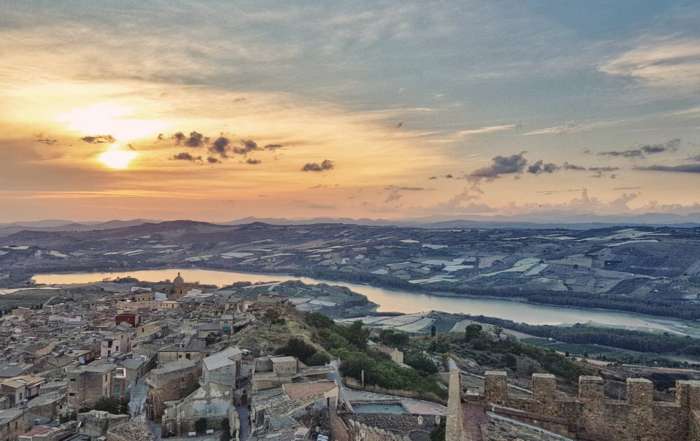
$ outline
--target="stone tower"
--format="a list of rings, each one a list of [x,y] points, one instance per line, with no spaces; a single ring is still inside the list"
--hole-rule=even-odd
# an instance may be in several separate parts
[[[183,297],[186,293],[186,288],[184,280],[178,271],[177,277],[173,281],[173,285],[171,291],[171,299],[177,300]]]

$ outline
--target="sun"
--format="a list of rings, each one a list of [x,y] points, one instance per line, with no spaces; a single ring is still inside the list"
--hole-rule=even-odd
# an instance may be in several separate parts
[[[110,135],[122,142],[127,142],[152,136],[166,128],[168,124],[163,121],[135,117],[135,109],[124,105],[104,102],[89,106],[75,108],[57,115],[56,120],[68,129],[79,133],[84,136],[93,135]]]
[[[108,168],[116,170],[123,170],[128,169],[130,164],[138,155],[138,153],[130,150],[125,150],[120,146],[115,144],[110,146],[107,150],[103,152],[97,157],[98,161]]]

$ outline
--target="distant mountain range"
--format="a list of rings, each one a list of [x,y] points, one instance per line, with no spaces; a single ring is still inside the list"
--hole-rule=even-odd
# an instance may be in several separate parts
[[[0,224],[0,237],[5,237],[21,231],[40,231],[44,232],[59,231],[82,231],[103,230],[134,226],[150,222],[159,222],[145,219],[134,219],[132,220],[114,220],[103,222],[77,222],[66,220],[45,220]]]
[[[700,213],[681,215],[666,213],[647,213],[633,216],[622,215],[571,214],[553,213],[549,215],[530,215],[518,217],[496,216],[462,219],[444,219],[431,217],[397,220],[388,219],[346,218],[323,217],[300,219],[247,217],[214,224],[225,225],[241,225],[255,223],[277,225],[348,224],[375,226],[393,226],[444,229],[459,228],[488,228],[543,229],[559,228],[577,230],[623,226],[671,226],[685,228],[700,227]],[[160,220],[139,219],[125,220],[112,220],[104,222],[79,222],[68,220],[49,219],[45,220],[0,224],[0,237],[5,237],[21,231],[39,231],[43,232],[60,231],[89,231],[113,229],[160,222]]]

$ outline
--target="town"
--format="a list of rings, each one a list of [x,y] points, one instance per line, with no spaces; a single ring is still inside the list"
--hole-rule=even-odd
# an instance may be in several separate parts
[[[411,326],[417,318],[410,315],[372,316],[373,305],[367,299],[344,288],[325,285],[310,286],[299,282],[241,283],[220,287],[185,280],[179,273],[170,280],[148,283],[131,278],[55,287],[38,302],[5,309],[0,322],[0,441],[20,441],[235,440],[464,441],[608,439],[637,440],[632,431],[617,433],[607,410],[639,422],[642,415],[655,440],[694,440],[699,378],[693,369],[677,370],[688,374],[666,389],[656,388],[648,378],[671,369],[632,371],[627,367],[599,364],[528,345],[514,338],[517,332],[435,312],[428,327]],[[365,324],[352,318],[363,315]]]

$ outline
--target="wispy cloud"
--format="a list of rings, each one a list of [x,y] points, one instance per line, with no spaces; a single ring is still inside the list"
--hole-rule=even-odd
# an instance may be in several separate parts
[[[603,151],[598,153],[599,156],[620,157],[634,159],[643,159],[649,155],[655,155],[663,153],[674,152],[678,150],[682,140],[675,138],[664,143],[650,144],[643,145],[637,148],[624,150]]]
[[[649,171],[661,172],[672,173],[679,173],[700,174],[700,164],[681,164],[679,165],[655,165],[643,167],[637,167],[636,170]]]
[[[696,88],[700,87],[700,39],[667,37],[652,39],[607,61],[599,67],[600,71],[610,75],[630,78],[651,86],[664,87],[687,87]]]
[[[476,135],[497,133],[499,132],[515,130],[519,126],[515,124],[507,124],[503,125],[497,125],[480,127],[471,129],[467,129],[456,132],[458,136],[469,136]]]

